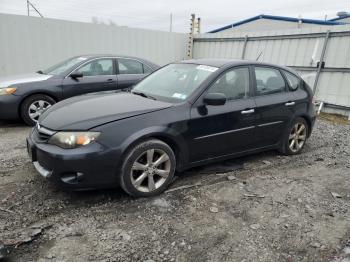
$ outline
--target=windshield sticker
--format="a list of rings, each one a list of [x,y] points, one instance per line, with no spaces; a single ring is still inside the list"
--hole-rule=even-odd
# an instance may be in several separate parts
[[[174,93],[172,96],[172,97],[182,99],[182,100],[186,99],[187,95],[179,93]]]
[[[218,70],[218,68],[210,66],[204,65],[200,65],[196,67],[196,69],[203,70],[211,72],[216,72],[214,71]]]

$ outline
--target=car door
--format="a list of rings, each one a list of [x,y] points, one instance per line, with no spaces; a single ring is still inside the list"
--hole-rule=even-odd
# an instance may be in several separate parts
[[[295,103],[293,93],[288,91],[287,84],[279,69],[265,66],[254,66],[254,74],[255,90],[254,90],[256,109],[256,125],[255,134],[257,147],[264,147],[277,144],[280,140],[295,111]]]
[[[128,58],[118,58],[117,61],[118,69],[118,73],[117,77],[118,81],[118,89],[127,89],[132,87],[133,86],[148,74],[150,70],[148,66],[134,59]]]
[[[102,91],[115,90],[117,89],[117,81],[115,59],[113,58],[97,58],[89,61],[80,66],[69,75],[65,77],[62,84],[63,86],[63,96],[66,98],[78,95],[83,94]],[[83,75],[80,77],[71,77],[71,74],[79,74]]]
[[[255,109],[254,99],[250,97],[250,87],[251,83],[250,72],[248,67],[231,68],[218,77],[218,78],[208,89],[191,109],[191,119],[189,123],[189,129],[192,137],[189,141],[190,155],[190,161],[195,162],[209,158],[213,158],[245,151],[251,149],[254,145],[254,132],[255,118],[254,107]],[[205,95],[211,93],[222,93],[228,98],[225,104],[220,106],[206,105],[202,102]]]

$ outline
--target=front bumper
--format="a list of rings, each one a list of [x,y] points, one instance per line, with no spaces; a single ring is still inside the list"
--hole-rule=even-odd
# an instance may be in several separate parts
[[[21,96],[11,95],[1,95],[0,98],[0,119],[4,120],[7,119],[15,119],[19,118],[19,113],[18,115],[19,110],[19,106],[21,101]]]
[[[28,154],[32,161],[37,172],[54,184],[61,188],[66,189],[79,190],[86,189],[107,188],[116,187],[118,183],[118,152],[108,149],[96,142],[86,146],[74,149],[63,149],[56,146],[45,143],[37,143],[33,138],[32,133],[27,139],[27,146]]]

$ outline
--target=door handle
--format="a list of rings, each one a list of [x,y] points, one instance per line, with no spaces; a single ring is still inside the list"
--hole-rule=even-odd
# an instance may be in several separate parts
[[[293,102],[289,102],[285,103],[285,106],[291,106],[295,105],[295,104],[294,100]]]
[[[245,110],[241,111],[241,114],[250,114],[255,112],[255,110],[253,109],[247,109],[249,110]]]
[[[107,82],[113,82],[113,79],[107,79]]]

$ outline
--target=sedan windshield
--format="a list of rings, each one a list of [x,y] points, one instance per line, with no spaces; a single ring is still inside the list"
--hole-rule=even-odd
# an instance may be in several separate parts
[[[218,68],[205,65],[189,64],[171,64],[164,67],[147,77],[133,88],[132,93],[156,99],[172,102],[180,102],[186,100],[194,91],[207,77],[218,69]]]
[[[54,75],[59,75],[61,74],[70,68],[74,66],[87,59],[86,57],[76,57],[69,59],[62,62],[51,67],[47,69],[42,71],[43,74]]]

